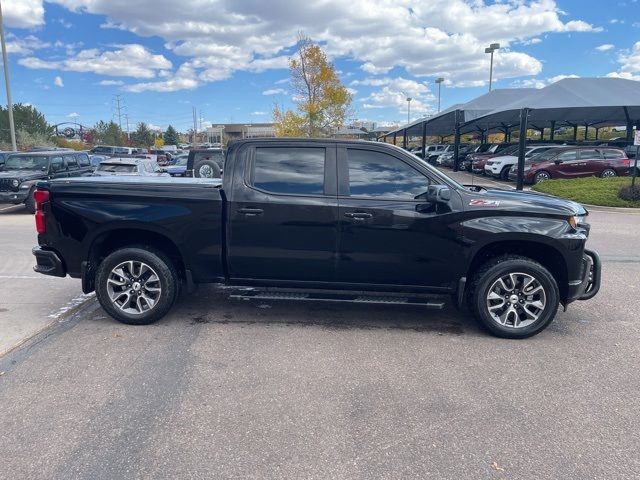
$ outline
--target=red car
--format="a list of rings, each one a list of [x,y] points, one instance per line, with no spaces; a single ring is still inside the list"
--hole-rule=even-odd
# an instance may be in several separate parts
[[[591,146],[579,147],[574,146],[550,149],[525,161],[524,176],[524,182],[533,184],[550,179],[598,176],[604,178],[619,176],[629,174],[630,166],[630,160],[622,149],[606,147],[595,147]],[[509,173],[509,179],[515,181],[517,177],[517,165],[513,165]]]
[[[474,173],[480,174],[484,175],[486,162],[493,157],[509,155],[518,150],[519,146],[516,144],[508,144],[505,143],[492,145],[490,149],[482,153],[475,153],[470,156],[471,164],[470,170]]]

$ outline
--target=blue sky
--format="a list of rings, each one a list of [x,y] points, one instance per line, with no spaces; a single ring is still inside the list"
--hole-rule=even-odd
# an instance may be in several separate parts
[[[354,95],[352,118],[382,123],[407,121],[406,96],[412,96],[412,118],[435,112],[437,106],[435,78],[443,75],[442,108],[473,98],[487,90],[488,58],[483,48],[494,41],[503,46],[496,54],[494,88],[529,86],[540,87],[564,76],[617,76],[640,80],[640,1],[557,0],[514,1],[414,0],[324,0],[320,2],[241,0],[51,0],[2,0],[7,37],[14,102],[30,103],[43,112],[51,124],[76,119],[86,125],[115,118],[117,95],[132,130],[140,120],[165,129],[169,123],[184,131],[192,124],[192,107],[196,106],[205,123],[242,123],[270,121],[273,102],[291,107],[292,94],[288,81],[287,61],[300,30],[322,44]]]

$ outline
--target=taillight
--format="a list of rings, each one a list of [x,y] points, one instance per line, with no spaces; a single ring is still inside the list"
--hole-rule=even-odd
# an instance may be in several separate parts
[[[44,234],[46,231],[45,215],[42,209],[43,204],[49,201],[49,191],[45,190],[37,190],[34,192],[35,208],[36,210],[35,215],[36,229],[38,234]]]
[[[630,166],[631,162],[630,163],[630,159],[624,159],[623,162],[623,166]]]

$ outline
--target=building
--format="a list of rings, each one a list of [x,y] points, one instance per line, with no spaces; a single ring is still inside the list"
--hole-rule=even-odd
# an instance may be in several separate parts
[[[215,143],[221,143],[226,145],[229,141],[247,138],[256,138],[275,137],[275,125],[272,123],[243,123],[241,124],[221,124],[213,125],[202,132],[199,136],[200,142]]]

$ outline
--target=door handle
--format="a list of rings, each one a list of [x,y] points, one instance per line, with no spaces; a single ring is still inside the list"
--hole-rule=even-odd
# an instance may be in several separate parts
[[[248,216],[255,216],[260,215],[264,212],[263,211],[262,209],[249,207],[245,207],[238,210],[238,213]]]
[[[374,216],[370,213],[364,212],[348,212],[344,214],[345,217],[350,218],[357,220],[361,220],[371,218]]]

